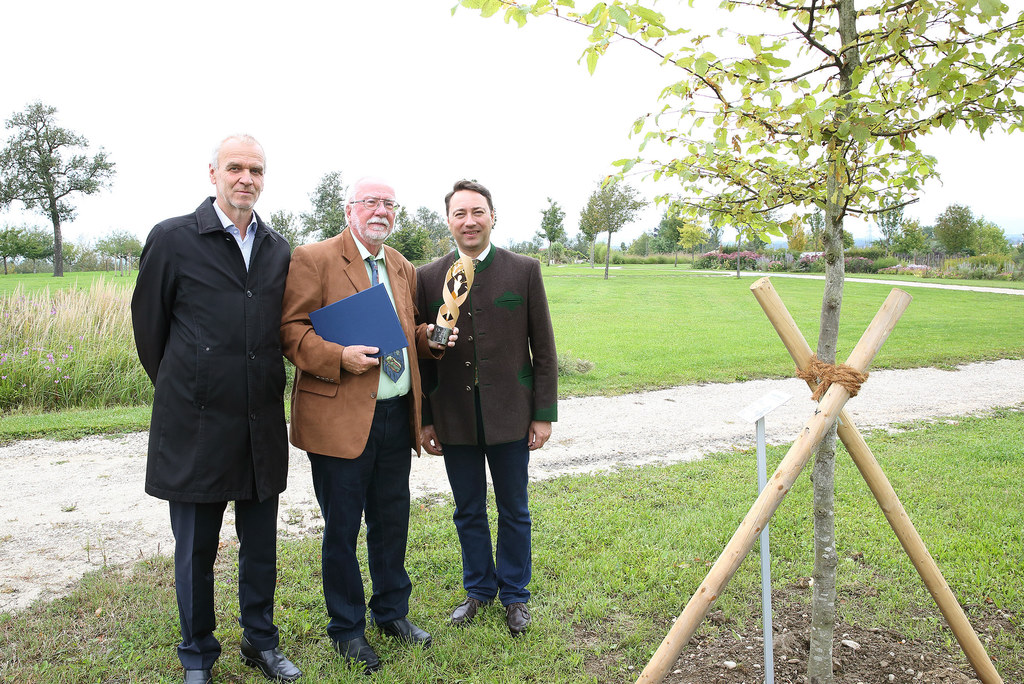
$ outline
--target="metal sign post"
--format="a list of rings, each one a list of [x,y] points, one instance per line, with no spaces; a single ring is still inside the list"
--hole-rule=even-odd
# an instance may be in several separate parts
[[[739,417],[745,421],[755,422],[757,452],[758,492],[764,489],[767,483],[765,416],[773,410],[787,402],[792,396],[780,391],[774,391],[765,395],[739,412]],[[760,532],[760,547],[763,627],[764,641],[765,684],[774,684],[774,672],[771,595],[770,557],[768,524]]]

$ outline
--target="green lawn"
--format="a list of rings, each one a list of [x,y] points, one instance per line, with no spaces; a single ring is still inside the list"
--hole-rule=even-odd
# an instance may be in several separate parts
[[[533,628],[517,641],[508,638],[500,608],[490,608],[468,629],[449,628],[445,618],[461,596],[461,570],[450,499],[423,499],[413,506],[407,566],[414,582],[410,617],[435,635],[429,651],[397,647],[369,630],[368,639],[379,649],[386,668],[373,679],[380,683],[491,682],[516,683],[633,682],[757,496],[752,451],[714,455],[698,462],[552,480],[530,486],[534,526]],[[1005,682],[1024,682],[1024,564],[1024,487],[1024,412],[1006,409],[991,416],[912,426],[898,434],[869,435],[869,443],[954,593],[973,621],[998,618],[1005,627],[985,643]],[[171,561],[165,557],[144,561],[129,576],[114,568],[87,576],[70,596],[15,614],[0,614],[0,680],[7,682],[173,682],[180,675],[174,649],[178,639]],[[845,623],[896,631],[908,639],[929,640],[970,671],[949,630],[849,458],[841,448],[837,460],[838,613]],[[302,681],[362,682],[366,679],[344,668],[329,650],[319,575],[318,539],[281,540],[276,618],[286,651],[308,675]],[[779,508],[771,524],[774,587],[805,586],[813,561],[810,482],[806,472]],[[217,576],[218,633],[225,650],[215,673],[221,681],[262,682],[238,660],[236,548],[228,546],[222,555]],[[759,559],[748,557],[715,605],[724,612],[719,627],[704,621],[699,637],[727,636],[760,612]],[[769,449],[770,468],[779,462],[786,448]],[[365,568],[365,539],[360,537],[360,551]],[[796,599],[809,601],[807,588]]]
[[[636,267],[608,280],[559,269],[545,269],[545,284],[552,311],[559,353],[584,359],[596,364],[590,373],[560,378],[560,396],[609,394],[703,382],[722,382],[792,375],[793,362],[748,288],[756,279],[671,272],[671,267]],[[1024,296],[907,287],[912,303],[874,362],[873,368],[947,367],[967,362],[1024,356]],[[859,283],[845,287],[838,350],[844,361],[893,286]],[[813,349],[818,333],[823,281],[774,277],[773,284]]]
[[[50,273],[0,275],[0,296],[12,293],[19,287],[26,293],[41,291],[47,289],[52,293],[58,290],[71,289],[88,290],[95,281],[104,281],[133,287],[138,272],[133,270],[130,276],[120,275],[113,271],[102,271],[100,272],[69,272],[60,278],[56,278]]]

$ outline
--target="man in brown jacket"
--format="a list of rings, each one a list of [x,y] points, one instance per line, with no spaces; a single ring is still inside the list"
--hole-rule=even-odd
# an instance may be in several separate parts
[[[407,620],[411,582],[404,567],[410,508],[409,480],[412,451],[417,451],[421,406],[421,388],[416,356],[439,357],[444,347],[435,348],[426,340],[432,326],[415,324],[415,269],[399,252],[383,244],[393,228],[397,206],[394,189],[383,180],[364,178],[354,184],[345,209],[349,227],[336,237],[295,248],[284,292],[281,331],[283,354],[297,366],[292,399],[290,441],[308,452],[315,492],[323,514],[322,575],[326,607],[330,620],[327,630],[339,654],[362,664],[368,673],[380,668],[379,658],[364,637],[366,606],[356,548],[361,519],[365,512],[369,569],[374,591],[368,605],[374,622],[384,635],[429,648],[432,636]],[[344,346],[324,340],[312,327],[309,313],[379,283],[385,284],[409,346],[377,359],[378,348],[355,344]]]
[[[456,505],[454,519],[461,545],[466,597],[450,616],[453,624],[468,624],[482,606],[499,597],[506,610],[506,622],[513,637],[525,631],[531,619],[527,607],[531,569],[531,523],[527,494],[529,453],[543,446],[551,434],[551,422],[557,420],[557,360],[552,327],[538,260],[491,246],[490,237],[495,218],[490,192],[477,182],[459,181],[445,199],[448,223],[458,250],[418,269],[417,305],[433,321],[442,301],[440,295],[447,270],[460,254],[472,257],[476,263],[474,281],[467,300],[460,311],[460,343],[439,361],[421,361],[425,394],[421,443],[430,454],[443,454]],[[498,513],[497,550],[492,548],[487,516],[485,462],[491,473]]]

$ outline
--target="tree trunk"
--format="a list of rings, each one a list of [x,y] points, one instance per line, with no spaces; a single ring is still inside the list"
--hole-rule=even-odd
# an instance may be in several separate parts
[[[808,677],[810,684],[834,684],[832,649],[835,619],[837,557],[834,518],[834,480],[836,429],[834,425],[819,445],[812,473],[815,553],[811,609],[811,620]],[[826,190],[825,225],[822,238],[826,265],[826,281],[822,304],[817,354],[824,363],[835,363],[845,272],[842,237],[849,172],[846,158],[848,141],[832,137],[827,150],[828,177]],[[853,46],[842,53],[841,60],[839,97],[846,97],[852,89],[852,75],[860,60],[856,47],[857,35],[854,0],[838,0],[840,37],[843,46]],[[837,111],[836,127],[850,115],[853,106],[845,105]]]
[[[3,257],[4,273],[4,275],[8,275],[8,273],[6,257]]]
[[[608,238],[606,254],[606,262],[605,267],[604,278],[606,281],[609,277],[609,271],[610,259],[611,247],[612,231],[609,230],[608,234]]]
[[[54,254],[53,258],[54,272],[54,277],[63,277],[64,273],[63,269],[62,238],[60,219],[56,211],[56,199],[51,197],[50,204],[51,208],[50,212],[54,233]]]
[[[595,260],[595,255],[596,235],[595,238],[591,239],[590,244],[590,267],[593,268]]]

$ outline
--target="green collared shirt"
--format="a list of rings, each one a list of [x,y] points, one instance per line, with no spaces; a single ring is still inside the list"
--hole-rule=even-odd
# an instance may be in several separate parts
[[[380,374],[377,396],[378,401],[405,395],[411,390],[411,384],[409,370],[409,360],[407,347],[399,350],[403,357],[404,369],[397,382],[393,382],[382,370]],[[378,272],[380,281],[385,287],[392,306],[395,307],[395,303],[385,258],[385,251],[382,245],[377,255],[372,255],[359,240],[355,239],[356,246],[363,260],[363,264],[372,283],[372,270],[370,265],[366,260],[372,258],[378,262]]]

